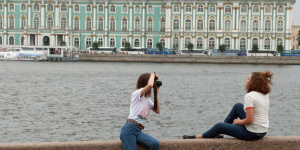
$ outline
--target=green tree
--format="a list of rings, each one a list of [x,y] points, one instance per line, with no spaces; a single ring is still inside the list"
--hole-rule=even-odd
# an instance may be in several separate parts
[[[227,49],[226,48],[225,44],[221,44],[223,45],[219,45],[219,49],[222,53],[223,56],[223,52]]]
[[[284,48],[282,44],[278,45],[277,46],[277,51],[278,53],[282,53],[284,50]]]
[[[161,42],[157,42],[156,46],[161,52],[163,50],[163,46]]]
[[[65,41],[61,41],[61,46],[66,46],[66,42]]]
[[[187,46],[187,47],[190,52],[191,53],[194,47],[194,44],[190,42],[189,42]]]
[[[252,52],[256,53],[255,54],[255,57],[257,52],[258,52],[259,48],[257,43],[254,43],[252,46]]]
[[[126,51],[130,51],[132,48],[130,43],[128,42],[126,42],[125,45],[125,49]]]
[[[94,42],[93,42],[92,46],[94,50],[98,50],[99,48],[98,49],[99,45],[97,41],[96,41]]]

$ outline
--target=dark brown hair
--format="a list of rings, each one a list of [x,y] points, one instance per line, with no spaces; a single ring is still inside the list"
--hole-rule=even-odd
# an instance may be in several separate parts
[[[149,84],[148,83],[148,82],[151,74],[149,73],[143,73],[145,74],[141,74],[137,82],[136,86],[136,90],[144,87]],[[151,90],[145,94],[145,97],[150,97],[151,95]]]
[[[272,80],[273,73],[269,71],[265,71],[267,72],[253,72],[251,73],[252,75],[250,80],[248,84],[246,84],[246,89],[248,93],[252,91],[255,91],[260,92],[264,94],[267,94],[271,92],[271,89],[269,85],[273,85]]]

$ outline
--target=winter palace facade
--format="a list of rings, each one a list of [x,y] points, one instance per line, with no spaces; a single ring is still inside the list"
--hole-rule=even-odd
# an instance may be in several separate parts
[[[133,48],[156,48],[156,42],[162,42],[164,47],[174,49],[186,49],[188,42],[194,43],[194,49],[218,49],[219,44],[225,44],[227,48],[234,49],[252,49],[252,44],[257,43],[260,49],[272,49],[276,50],[278,44],[282,44],[285,49],[291,49],[292,41],[292,6],[296,0],[254,0],[250,1],[246,0],[209,0],[205,1],[201,0],[196,1],[178,0],[138,0],[134,1],[112,0],[55,0],[51,1],[39,0],[32,1],[16,0],[0,0],[0,47],[7,47],[12,45],[53,46],[60,46],[63,40],[69,46],[75,46],[82,50],[92,47],[92,43],[97,41],[100,47],[114,47],[118,49],[124,47],[126,41],[130,42]]]

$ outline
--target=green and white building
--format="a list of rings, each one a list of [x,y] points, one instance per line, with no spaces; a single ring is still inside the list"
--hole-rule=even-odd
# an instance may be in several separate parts
[[[177,49],[187,49],[186,47],[189,42],[193,43],[195,49],[218,49],[219,44],[225,44],[227,48],[234,49],[252,49],[252,44],[257,43],[260,49],[276,49],[278,44],[282,44],[285,49],[291,49],[292,39],[291,29],[292,25],[292,6],[296,0],[254,0],[250,1],[246,0],[200,0],[196,1],[182,0],[137,0],[133,1],[113,0],[55,0],[51,1],[39,0],[0,0],[0,47],[8,47],[12,45],[49,46],[60,46],[62,41],[65,41],[67,46],[76,46],[79,50],[84,50],[92,46],[93,41],[97,41],[101,47],[115,47],[118,49],[124,47],[126,41],[130,41],[132,48],[156,48],[156,43],[160,41],[166,48]]]

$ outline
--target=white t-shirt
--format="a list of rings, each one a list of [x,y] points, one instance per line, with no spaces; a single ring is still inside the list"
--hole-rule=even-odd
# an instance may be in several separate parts
[[[143,88],[142,88],[133,92],[132,94],[130,106],[130,113],[128,117],[128,119],[132,119],[135,120],[140,123],[144,124],[148,118],[151,109],[154,105],[150,98],[147,98],[144,96],[141,97],[140,95]]]
[[[247,130],[251,132],[258,133],[263,133],[268,131],[269,123],[268,110],[269,112],[269,94],[263,94],[255,91],[251,91],[245,95],[244,102],[244,108],[245,112],[247,108],[253,108],[254,118],[253,123],[248,125],[246,125]]]

